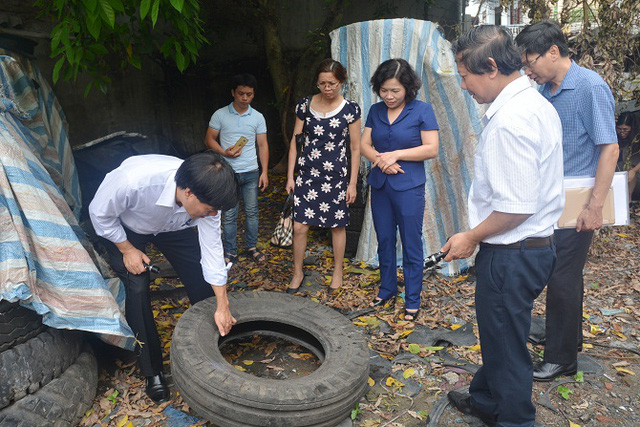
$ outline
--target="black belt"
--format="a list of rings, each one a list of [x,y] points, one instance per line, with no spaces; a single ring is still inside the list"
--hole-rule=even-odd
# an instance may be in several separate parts
[[[509,244],[493,244],[481,242],[480,246],[482,247],[504,249],[524,249],[539,248],[550,247],[554,242],[553,235],[541,238],[536,238],[530,237],[515,243]]]

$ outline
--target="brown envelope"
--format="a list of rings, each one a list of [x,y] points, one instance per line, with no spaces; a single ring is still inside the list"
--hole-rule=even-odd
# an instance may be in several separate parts
[[[593,187],[580,187],[578,188],[569,188],[565,189],[565,207],[563,212],[558,221],[558,228],[571,228],[576,226],[577,222],[577,218],[582,211],[587,205],[592,193]],[[603,224],[615,224],[615,219],[613,189],[610,188],[605,199],[603,210]]]

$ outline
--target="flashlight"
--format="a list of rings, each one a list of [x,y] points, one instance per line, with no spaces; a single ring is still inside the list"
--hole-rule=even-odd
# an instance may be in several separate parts
[[[158,274],[160,272],[160,268],[157,266],[156,265],[143,263],[146,269],[150,272],[151,272]]]

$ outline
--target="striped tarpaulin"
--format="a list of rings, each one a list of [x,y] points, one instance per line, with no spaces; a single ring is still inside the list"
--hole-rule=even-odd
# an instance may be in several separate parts
[[[64,197],[78,219],[81,207],[81,198],[79,182],[67,133],[68,126],[64,113],[51,87],[32,61],[15,53],[9,53],[0,48],[0,55],[7,55],[17,60],[21,70],[20,74],[12,77],[13,90],[18,104],[25,109],[24,113],[28,115],[29,119],[21,121],[20,125],[28,129],[29,143],[34,153],[40,160],[64,196]]]
[[[24,57],[19,61],[10,56],[0,55],[0,299],[17,301],[42,315],[44,323],[54,328],[83,330],[100,334],[105,341],[132,350],[134,342],[133,335],[123,316],[125,297],[124,287],[119,279],[106,277],[107,268],[97,255],[81,229],[65,195],[74,195],[78,212],[80,207],[77,177],[67,182],[68,174],[75,175],[75,169],[68,145],[63,117],[56,101],[52,101],[53,94],[34,78],[41,78],[34,68],[24,69]],[[59,182],[71,185],[64,194]],[[48,138],[52,131],[55,135],[53,142]]]
[[[417,98],[432,105],[439,124],[440,149],[438,158],[425,162],[427,181],[425,187],[426,203],[423,230],[423,244],[425,257],[439,250],[449,236],[467,229],[467,197],[473,175],[473,156],[476,143],[482,128],[480,119],[483,109],[461,88],[450,43],[444,38],[436,25],[430,22],[411,19],[389,19],[355,23],[330,32],[332,57],[342,63],[348,70],[349,81],[345,96],[360,103],[363,111],[363,126],[370,107],[379,100],[371,89],[369,81],[378,65],[387,59],[402,58],[410,62],[424,83]],[[356,259],[377,266],[377,241],[373,225],[369,197],[359,243]],[[443,273],[453,275],[468,268],[473,260],[461,260],[444,265]],[[362,172],[366,174],[371,164],[363,158]],[[399,266],[403,258],[399,242],[398,253]]]

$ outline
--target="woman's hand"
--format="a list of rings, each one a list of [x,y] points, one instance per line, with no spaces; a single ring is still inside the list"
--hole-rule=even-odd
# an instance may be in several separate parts
[[[399,156],[397,151],[389,151],[391,152],[379,153],[376,154],[376,160],[373,166],[376,166],[386,173],[385,170],[391,166],[398,163]]]
[[[346,191],[346,201],[347,205],[349,205],[356,201],[357,193],[357,184],[354,182],[353,184],[349,184]]]
[[[287,193],[290,193],[295,190],[294,189],[295,185],[294,180],[293,178],[288,178],[287,181],[286,186],[285,188]]]
[[[391,174],[404,173],[404,171],[398,163],[395,163],[382,170],[383,173],[387,174]]]

